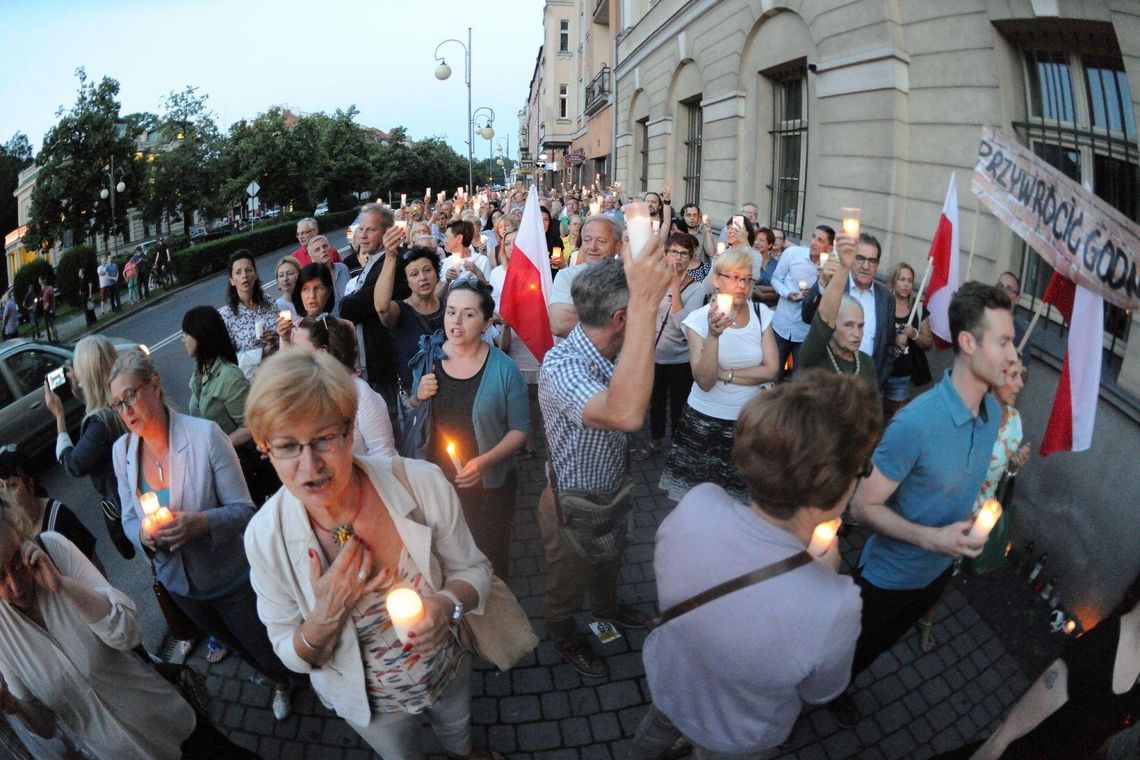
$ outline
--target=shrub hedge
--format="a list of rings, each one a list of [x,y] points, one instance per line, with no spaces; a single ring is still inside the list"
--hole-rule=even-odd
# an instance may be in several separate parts
[[[20,268],[13,279],[13,290],[21,306],[25,294],[30,287],[34,288],[38,297],[39,291],[38,277],[43,276],[50,282],[55,283],[55,272],[49,261],[37,255],[33,260]]]
[[[94,248],[90,245],[83,244],[65,250],[61,255],[56,267],[56,285],[61,301],[82,308],[86,300],[79,292],[78,281],[78,270],[82,268],[90,281],[94,283],[95,293],[99,291],[96,256]]]

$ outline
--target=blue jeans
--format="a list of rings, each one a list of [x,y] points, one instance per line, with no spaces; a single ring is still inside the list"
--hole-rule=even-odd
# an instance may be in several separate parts
[[[656,760],[676,741],[682,737],[682,732],[671,720],[651,704],[650,709],[641,722],[635,734],[630,752],[631,760]],[[780,748],[758,749],[737,753],[718,752],[702,748],[694,744],[692,757],[702,760],[765,760],[782,755]]]
[[[886,398],[891,401],[902,402],[907,400],[909,396],[910,377],[906,375],[901,376],[891,376],[887,381],[884,388],[883,393]]]

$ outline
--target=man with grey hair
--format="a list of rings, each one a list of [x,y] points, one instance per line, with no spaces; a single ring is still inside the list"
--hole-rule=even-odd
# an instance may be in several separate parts
[[[627,251],[619,261],[601,256],[575,279],[571,288],[576,322],[568,337],[546,354],[540,375],[538,393],[549,445],[548,485],[540,497],[539,522],[545,550],[548,576],[544,610],[546,631],[565,660],[584,676],[604,677],[608,666],[587,643],[574,618],[588,590],[595,618],[625,627],[646,627],[650,617],[644,612],[618,602],[617,584],[621,558],[631,521],[628,433],[641,428],[652,390],[656,312],[670,280],[659,236],[636,259]],[[601,232],[603,224],[591,224]]]
[[[390,235],[394,242],[403,234],[394,225],[393,211],[379,204],[370,203],[363,205],[359,217],[360,221],[353,238],[359,243],[361,254],[368,254],[368,264],[359,276],[360,285],[358,290],[340,300],[340,316],[351,321],[362,328],[366,377],[371,387],[383,396],[388,404],[390,414],[394,413],[398,392],[395,352],[391,335],[382,323],[373,305],[376,283],[380,274],[385,253],[381,252]],[[410,293],[403,277],[398,277],[393,298],[405,299]]]
[[[618,256],[622,248],[624,225],[614,217],[600,214],[588,217],[581,229],[583,263],[562,269],[554,280],[548,310],[552,334],[560,338],[568,336],[578,322],[578,317],[571,294],[574,280],[589,267]]]
[[[309,242],[320,232],[317,220],[311,217],[307,217],[298,221],[296,229],[296,236],[300,246],[297,250],[290,254],[303,267],[312,262],[308,249]],[[341,261],[337,250],[334,246],[331,250],[331,259],[334,263]]]
[[[754,227],[758,227],[758,207],[756,203],[752,202],[746,202],[741,205],[739,214],[744,216]],[[719,241],[727,241],[727,225],[721,229]]]

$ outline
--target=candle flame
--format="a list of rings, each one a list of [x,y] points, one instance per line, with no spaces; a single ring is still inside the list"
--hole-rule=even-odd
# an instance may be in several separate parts
[[[446,452],[452,455],[456,453],[456,447],[454,441],[449,441],[446,446]]]
[[[815,528],[814,535],[819,537],[821,541],[830,542],[835,536],[841,523],[841,519],[837,518],[832,520],[821,523]]]
[[[149,516],[155,513],[159,508],[159,503],[157,495],[152,492],[146,492],[140,498],[140,505],[142,508],[145,515]]]

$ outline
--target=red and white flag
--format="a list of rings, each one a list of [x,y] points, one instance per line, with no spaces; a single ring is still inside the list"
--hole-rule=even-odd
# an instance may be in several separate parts
[[[517,235],[513,246],[499,305],[499,313],[540,362],[553,346],[553,336],[550,328],[548,305],[552,284],[549,258],[536,189],[532,185],[527,198]]]
[[[930,249],[929,258],[933,259],[930,281],[926,294],[925,303],[930,312],[929,320],[931,329],[941,349],[951,346],[951,336],[948,312],[950,302],[959,285],[959,221],[956,182],[956,175],[952,172],[944,204]]]
[[[1102,297],[1054,272],[1042,300],[1055,306],[1061,313],[1069,327],[1067,347],[1058,388],[1039,452],[1042,457],[1061,451],[1081,452],[1088,449],[1091,444],[1100,384],[1103,344],[1104,310]]]

